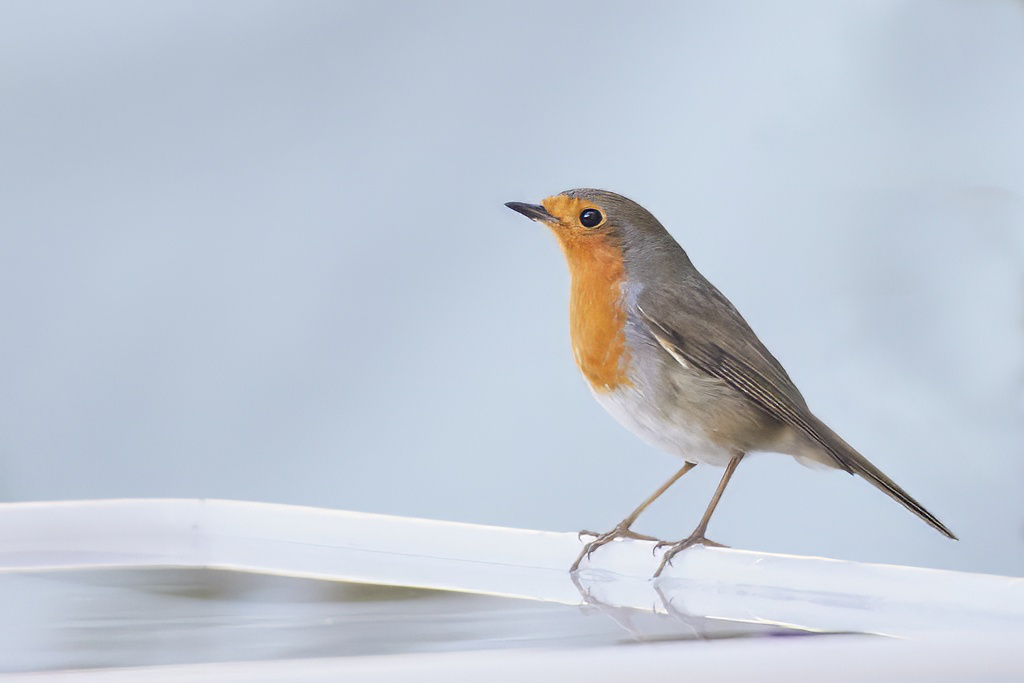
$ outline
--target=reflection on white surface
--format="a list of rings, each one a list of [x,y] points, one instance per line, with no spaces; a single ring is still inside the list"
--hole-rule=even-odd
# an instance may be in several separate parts
[[[901,649],[877,649],[870,639],[830,635],[813,647],[775,638],[767,649],[755,637],[733,646],[737,658],[712,667],[703,650],[692,655],[724,680],[745,680],[760,662],[773,662],[793,680],[811,680],[824,669],[778,663],[779,652],[799,651],[802,662],[838,661],[859,652],[878,658],[835,672],[834,680],[856,680],[852,673],[936,673],[925,680],[969,672],[974,680],[1000,680],[999,675],[1024,675],[1016,649],[1024,632],[1024,581],[1014,578],[695,547],[682,554],[658,581],[650,578],[658,562],[649,543],[617,542],[603,548],[575,577],[566,571],[581,546],[576,535],[481,526],[310,508],[216,500],[115,500],[0,505],[0,594],[6,670],[102,667],[102,675],[119,676],[110,666],[146,665],[131,675],[152,680],[326,680],[345,673],[411,681],[442,670],[515,681],[513,671],[544,681],[565,680],[566,671],[623,671],[638,660],[622,644],[786,633],[837,632],[899,636]],[[646,644],[641,673],[664,671],[687,657],[677,649]],[[516,647],[515,667],[499,657],[470,651]],[[67,670],[59,676],[88,681],[92,674]],[[586,663],[571,663],[576,648]],[[254,668],[247,660],[266,660],[266,666]]]
[[[517,648],[586,648],[633,643],[803,633],[781,627],[707,619],[678,619],[668,613],[630,609],[605,610],[554,603],[413,588],[280,577],[232,571],[157,568],[124,570],[76,570],[6,575],[0,583],[0,604],[5,605],[0,625],[0,673],[248,661],[472,651]]]
[[[1024,616],[1024,581],[1015,578],[698,547],[679,556],[659,580],[650,580],[658,561],[648,542],[616,542],[600,550],[575,578],[566,571],[582,542],[574,535],[301,507],[214,500],[117,500],[0,505],[0,560],[5,571],[36,571],[49,568],[156,566],[211,567],[295,576],[501,595],[574,604],[582,602],[581,592],[607,604],[648,609],[662,598],[711,601],[721,612],[734,597],[744,614],[716,614],[733,618],[794,623],[788,615],[773,619],[770,604],[779,609],[799,602],[808,610],[803,628],[860,631],[899,635],[978,628],[995,630]],[[860,613],[863,620],[847,626],[815,623],[815,618],[835,619],[838,605]],[[766,601],[765,613],[748,612],[755,597]],[[927,611],[949,614],[949,619],[935,618]]]

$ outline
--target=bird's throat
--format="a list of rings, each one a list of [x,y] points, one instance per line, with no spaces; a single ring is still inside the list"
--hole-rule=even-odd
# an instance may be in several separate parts
[[[570,309],[570,329],[575,359],[582,373],[595,391],[601,393],[611,392],[620,386],[630,384],[627,373],[628,357],[625,334],[626,316],[622,287],[625,277],[622,250],[612,239],[605,236],[580,236],[558,235],[569,266],[571,278]]]

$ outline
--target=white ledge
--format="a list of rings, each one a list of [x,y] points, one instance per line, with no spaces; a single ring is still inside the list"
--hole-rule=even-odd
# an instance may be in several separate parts
[[[783,624],[808,630],[867,633],[916,638],[965,632],[1024,633],[1024,579],[998,576],[701,547],[681,552],[659,580],[651,577],[659,562],[649,542],[623,541],[604,546],[574,578],[567,570],[582,546],[576,534],[525,530],[282,505],[219,500],[149,499],[0,504],[0,572],[167,566],[213,568],[321,579],[440,589],[573,604],[588,602],[612,608],[630,608],[746,622]]]

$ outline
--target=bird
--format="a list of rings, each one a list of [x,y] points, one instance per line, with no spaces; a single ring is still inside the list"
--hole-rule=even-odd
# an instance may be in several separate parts
[[[813,414],[790,377],[729,300],[696,269],[685,251],[649,210],[619,193],[582,187],[548,197],[539,204],[508,202],[505,206],[552,229],[570,270],[569,325],[574,358],[596,401],[622,425],[657,449],[682,457],[684,466],[608,533],[580,532],[590,538],[569,570],[573,572],[600,547],[622,538],[656,541],[655,551],[666,548],[654,577],[659,576],[679,552],[696,545],[724,547],[706,537],[708,523],[739,463],[750,452],[773,452],[792,456],[804,465],[838,469],[866,480],[950,539],[958,538],[923,506]],[[724,473],[696,529],[683,540],[669,543],[631,530],[639,515],[677,481],[697,464],[724,467]]]

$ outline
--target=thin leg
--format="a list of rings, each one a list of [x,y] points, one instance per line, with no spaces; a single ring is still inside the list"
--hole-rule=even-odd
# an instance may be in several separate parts
[[[652,537],[641,535],[630,530],[631,526],[645,509],[659,497],[680,478],[691,469],[695,467],[695,463],[686,462],[683,467],[650,496],[636,509],[611,531],[603,534],[599,534],[588,531],[581,531],[579,536],[588,535],[595,536],[594,540],[585,545],[583,549],[569,571],[575,572],[584,558],[589,556],[598,548],[618,538],[632,538],[640,540],[658,540]]]
[[[736,468],[745,454],[741,453],[732,458],[726,467],[724,474],[700,522],[692,534],[686,539],[675,544],[659,543],[657,547],[664,545],[671,545],[664,555],[661,563],[654,576],[659,576],[667,565],[671,564],[672,557],[689,547],[699,544],[710,546],[725,547],[720,544],[708,540],[705,535],[709,521],[720,500],[723,493]]]

